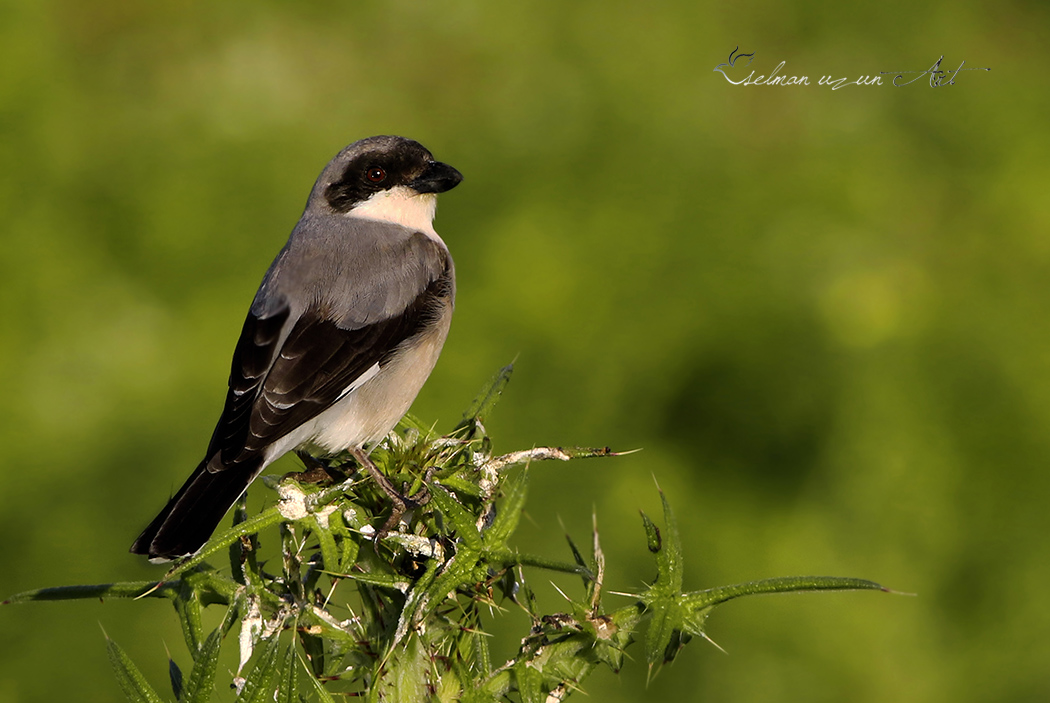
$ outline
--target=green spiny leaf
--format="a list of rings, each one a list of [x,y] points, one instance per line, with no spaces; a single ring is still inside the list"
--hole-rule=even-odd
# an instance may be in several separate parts
[[[481,550],[483,546],[483,540],[476,526],[474,517],[446,490],[435,482],[430,482],[429,487],[431,499],[438,508],[444,518],[450,523],[465,546],[472,550]]]
[[[543,690],[564,687],[570,691],[578,688],[579,682],[588,675],[597,663],[593,650],[593,639],[579,628],[580,622],[566,622],[555,628],[549,633],[548,641],[532,660],[535,669],[541,672],[543,677]]]
[[[345,573],[351,569],[356,561],[359,553],[359,545],[352,535],[345,523],[342,510],[337,510],[329,516],[328,523],[333,535],[339,536],[339,552],[338,563],[334,565],[325,564],[326,570],[336,573]]]
[[[174,600],[173,604],[178,615],[187,647],[192,655],[196,655],[203,641],[202,608],[198,592],[186,581],[182,579],[179,583],[179,597]]]
[[[421,419],[410,413],[406,413],[398,423],[398,429],[407,429],[414,430],[422,435],[425,435],[432,430],[429,424],[424,423]]]
[[[120,688],[131,703],[161,703],[161,699],[148,683],[137,667],[119,645],[107,636],[107,652],[117,678]]]
[[[481,678],[487,678],[491,673],[491,657],[488,636],[485,632],[472,632],[470,635],[472,641],[475,666],[476,671]]]
[[[181,670],[173,659],[172,660],[169,655],[169,677],[172,689],[176,699],[178,700],[182,698],[183,686],[183,675]]]
[[[571,536],[566,532],[565,537],[572,553],[574,560],[578,566],[589,571],[591,571],[585,560]],[[582,576],[583,584],[586,589],[593,583],[586,576]]]
[[[298,681],[298,667],[296,661],[295,643],[293,641],[287,649],[279,675],[280,681],[278,692],[274,703],[297,703]]]
[[[203,606],[216,603],[226,604],[236,597],[237,593],[241,586],[231,578],[221,574],[206,564],[183,574],[177,583],[187,583],[198,595]]]
[[[644,511],[640,511],[646,533],[647,541],[647,547],[649,551],[655,554],[659,553],[662,547],[662,539],[659,529],[646,514]]]
[[[691,635],[709,639],[705,633],[704,628],[707,618],[714,606],[695,608],[690,608],[684,598],[682,604],[684,613],[683,618],[683,632],[687,633]]]
[[[309,626],[321,634],[317,637],[325,644],[331,646],[339,644],[353,648],[359,644],[359,639],[354,632],[333,625],[330,619],[323,618],[317,614],[324,611],[317,606],[312,609],[300,613],[300,622]]]
[[[446,562],[440,574],[427,589],[427,599],[431,604],[431,609],[443,600],[447,594],[473,581],[480,558],[479,553],[462,547],[453,558]]]
[[[505,700],[512,687],[515,677],[510,669],[502,669],[477,686],[473,688],[468,685],[462,692],[462,703],[494,703]],[[461,679],[469,682],[473,677],[465,674]]]
[[[440,579],[436,575],[443,565],[436,560],[429,560],[424,574],[418,579],[407,595],[395,634],[395,644],[403,639],[414,626],[428,616],[444,599],[446,595],[467,580],[473,564],[469,563],[465,568],[460,566],[457,560],[460,555],[446,563]],[[468,576],[463,576],[464,569]]]
[[[279,523],[284,519],[276,505],[265,510],[259,514],[211,538],[199,552],[173,566],[165,576],[164,580],[168,581],[180,574],[200,564],[213,554],[226,548],[231,544],[244,536],[253,535],[266,528]]]
[[[593,575],[588,567],[550,559],[529,554],[524,554],[508,549],[503,550],[490,550],[488,555],[491,562],[505,566],[528,566],[581,576],[587,579],[593,579]]]
[[[409,580],[406,577],[389,574],[372,572],[355,572],[344,575],[348,578],[373,586],[384,588],[388,588],[400,591],[404,591],[411,585]]]
[[[502,486],[503,498],[492,524],[483,537],[484,544],[490,547],[503,547],[516,528],[524,507],[527,490],[527,471],[520,471],[509,475],[505,479]]]
[[[617,627],[621,629],[634,629],[645,618],[645,605],[643,601],[639,600],[631,604],[620,608],[613,612],[611,616]]]
[[[244,567],[249,557],[249,552],[240,539],[229,544],[228,553],[231,570],[234,579],[241,585],[247,585],[247,573]],[[239,498],[234,506],[233,515],[233,526],[240,524],[247,520],[247,493],[245,492]]]
[[[709,608],[733,599],[750,595],[812,591],[863,590],[877,590],[885,592],[890,590],[875,582],[856,578],[802,576],[767,579],[694,592],[685,595],[683,603],[689,609]]]
[[[300,628],[298,633],[301,646],[303,651],[306,655],[310,670],[313,676],[320,676],[324,675],[325,658],[325,641],[323,638],[306,631],[306,628]]]
[[[661,490],[661,495],[665,520],[665,531],[661,531],[644,512],[641,512],[649,550],[655,554],[657,565],[657,579],[644,598],[650,604],[654,599],[662,597],[676,597],[680,594],[683,580],[683,565],[680,539],[675,518],[666,497]]]
[[[665,525],[663,548],[657,556],[660,581],[664,583],[669,592],[677,596],[681,592],[684,572],[681,542],[676,519],[665,494],[660,490],[661,499],[663,506]]]
[[[183,701],[187,703],[206,703],[212,695],[221,644],[221,630],[215,629],[208,637],[195,657],[194,663],[185,686]]]
[[[317,695],[318,699],[321,703],[335,703],[335,701],[331,694],[327,691],[317,677],[308,673],[308,678],[312,685],[311,687]],[[307,663],[303,661],[303,666],[307,668]]]
[[[332,532],[329,527],[329,520],[318,513],[313,515],[315,531],[319,541],[322,557],[324,569],[330,571],[337,571],[340,567],[341,562],[340,553],[338,549]]]
[[[547,697],[547,693],[543,688],[543,675],[530,665],[528,661],[523,660],[518,662],[512,667],[519,694],[523,703],[544,703]]]
[[[565,537],[572,553],[574,560],[579,566],[583,567],[587,566],[586,562],[577,546],[571,536],[566,532]]]
[[[341,549],[339,571],[344,573],[350,570],[356,561],[360,551],[360,547],[357,541],[350,537],[344,537],[341,542]]]
[[[589,622],[588,631],[593,638],[593,650],[595,658],[600,662],[606,664],[614,673],[618,673],[623,665],[626,647],[632,640],[632,634],[630,629],[618,627],[613,618],[606,616],[599,616]]]
[[[454,665],[450,662],[443,666],[440,660],[431,666],[431,682],[432,692],[427,700],[439,703],[463,703],[464,682],[472,685],[478,675],[465,671],[463,667]]]
[[[177,590],[177,585],[152,581],[138,581],[115,583],[45,588],[22,592],[14,595],[3,601],[3,605],[26,603],[36,601],[55,601],[68,600],[118,598],[136,599],[141,597],[172,598]]]
[[[651,666],[664,661],[665,653],[676,632],[683,630],[685,613],[672,596],[659,599],[649,605],[651,616],[645,638],[645,654],[647,663]]]
[[[251,669],[245,677],[245,681],[240,694],[236,699],[237,703],[261,703],[273,700],[274,684],[280,672],[277,666],[280,638],[279,633],[275,633],[257,653]]]
[[[388,660],[389,675],[386,682],[390,689],[387,699],[403,703],[429,703],[427,683],[430,661],[429,654],[419,635],[410,635],[395,656]]]
[[[459,430],[472,427],[476,420],[486,418],[497,403],[513,372],[513,362],[501,369],[481,391],[464,414],[463,418],[453,431],[453,435]]]
[[[664,663],[669,663],[673,661],[684,646],[692,639],[692,635],[688,632],[677,629],[672,633],[672,637],[664,652]]]
[[[458,493],[476,498],[480,498],[483,493],[475,481],[455,475],[445,478],[441,478],[442,485],[452,489]]]
[[[225,637],[240,620],[240,616],[246,603],[247,593],[242,589],[236,598],[229,604],[219,629],[222,637]]]

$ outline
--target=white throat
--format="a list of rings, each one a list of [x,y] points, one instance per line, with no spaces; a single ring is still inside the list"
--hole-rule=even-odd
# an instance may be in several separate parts
[[[364,218],[393,223],[437,237],[433,224],[436,208],[436,193],[419,193],[405,186],[396,186],[390,189],[378,192],[365,201],[355,206],[346,213],[347,216]]]

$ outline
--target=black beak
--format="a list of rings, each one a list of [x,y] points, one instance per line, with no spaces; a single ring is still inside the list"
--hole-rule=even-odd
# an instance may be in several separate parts
[[[454,168],[444,163],[435,161],[429,163],[423,173],[408,185],[418,193],[441,193],[452,189],[463,180],[462,174]]]

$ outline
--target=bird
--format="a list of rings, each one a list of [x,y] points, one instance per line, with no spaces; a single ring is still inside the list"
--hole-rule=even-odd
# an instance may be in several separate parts
[[[437,195],[456,187],[464,178],[458,170],[436,159],[420,142],[397,136],[376,136],[353,142],[331,159],[314,184],[301,217],[261,281],[235,347],[224,406],[201,463],[132,545],[130,552],[147,556],[153,562],[170,561],[199,552],[227,512],[267,466],[291,450],[331,455],[349,450],[389,494],[393,490],[367,457],[368,451],[385,437],[403,417],[433,369],[449,331],[455,301],[455,271],[450,251],[433,227]]]

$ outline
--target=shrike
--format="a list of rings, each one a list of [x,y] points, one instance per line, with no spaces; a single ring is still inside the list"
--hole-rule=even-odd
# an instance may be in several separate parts
[[[455,168],[437,161],[420,143],[396,136],[378,136],[352,143],[333,158],[317,179],[302,216],[261,282],[235,349],[225,405],[203,459],[179,491],[136,540],[130,551],[161,561],[195,553],[203,546],[228,510],[265,467],[292,449],[305,448],[330,454],[348,450],[367,462],[366,450],[387,435],[407,411],[435,364],[449,330],[455,295],[454,267],[449,251],[433,227],[437,194],[454,188],[463,178]]]

